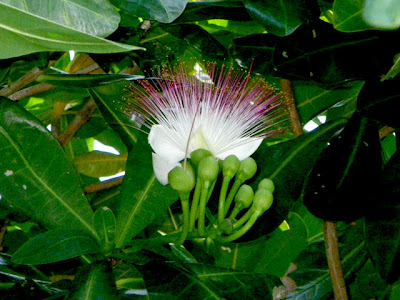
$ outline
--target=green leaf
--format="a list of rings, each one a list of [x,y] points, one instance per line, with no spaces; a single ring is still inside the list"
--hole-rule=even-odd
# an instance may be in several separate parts
[[[129,106],[125,97],[127,94],[124,90],[130,85],[126,82],[119,82],[112,84],[98,87],[89,90],[90,94],[96,102],[97,106],[110,127],[119,134],[122,140],[126,145],[129,151],[137,141],[138,129],[138,124],[135,124],[131,117],[132,111],[130,111]]]
[[[18,264],[28,264],[32,265],[41,264],[45,264],[65,260],[86,254],[99,252],[99,248],[97,243],[93,239],[81,232],[74,230],[64,231],[66,230],[52,230],[36,236],[22,245],[13,256],[12,261]]]
[[[272,1],[244,0],[243,2],[250,15],[264,25],[268,32],[278,36],[287,36],[294,32],[303,22],[303,16],[301,2],[288,0]]]
[[[400,2],[391,0],[365,0],[363,16],[364,19],[367,23],[375,28],[385,30],[392,30],[400,28]]]
[[[385,168],[382,178],[382,184],[380,187],[379,201],[373,202],[373,212],[366,217],[366,221],[365,231],[367,244],[373,261],[382,278],[391,283],[399,280],[400,274],[398,267],[400,260],[400,204],[399,200],[400,190],[400,152],[396,152],[389,161]]]
[[[341,118],[333,122],[324,124],[319,129],[290,141],[285,142],[269,147],[265,144],[261,145],[260,147],[252,156],[256,161],[260,171],[253,184],[254,188],[264,178],[270,178],[274,183],[276,187],[274,194],[274,203],[270,209],[264,213],[263,217],[255,223],[251,230],[246,235],[246,239],[256,238],[270,232],[278,226],[287,216],[288,212],[300,195],[304,180],[315,162],[318,155],[322,150],[326,144],[337,131],[342,128],[346,121]]]
[[[142,275],[133,264],[127,263],[123,261],[115,268],[113,268],[113,273],[115,280],[116,286],[118,290],[129,291],[135,290],[139,293],[147,292],[145,283],[143,279]]]
[[[102,85],[105,85],[124,80],[132,81],[133,80],[143,79],[145,77],[140,75],[116,74],[43,74],[37,78],[37,81],[68,88],[90,88]]]
[[[334,137],[320,155],[306,181],[302,195],[305,206],[316,216],[328,220],[354,220],[361,217],[374,210],[374,204],[379,194],[377,187],[382,166],[381,149],[378,132],[378,127],[376,123],[361,117],[356,112],[341,133]]]
[[[367,24],[363,18],[364,4],[366,0],[334,0],[333,8],[330,12],[328,16],[332,22],[335,29],[344,32],[353,32],[374,29],[371,25]]]
[[[394,56],[393,63],[393,64],[389,71],[388,71],[386,75],[385,74],[381,80],[382,81],[387,80],[393,78],[399,74],[400,72],[400,53],[398,53]]]
[[[142,135],[133,149],[129,152],[126,173],[121,188],[121,198],[120,207],[116,214],[117,228],[117,238],[116,247],[121,248],[131,239],[149,225],[155,219],[164,213],[168,207],[176,201],[178,197],[175,191],[169,186],[162,186],[155,177],[153,171],[151,155],[152,151],[147,141],[147,136]]]
[[[98,236],[92,225],[93,212],[82,190],[75,170],[68,162],[65,155],[58,142],[37,119],[18,105],[4,98],[0,98],[0,150],[3,154],[0,160],[0,194],[5,205],[16,210],[21,211],[40,222],[48,228],[64,228],[80,230],[91,234],[98,240]]]
[[[88,6],[80,6],[81,12],[69,10],[74,13],[84,14],[78,18],[83,24],[77,28],[78,25],[71,27],[70,23],[76,24],[82,24],[76,21],[76,15],[66,24],[62,23],[54,12],[53,1],[46,1],[51,10],[41,8],[41,6],[32,3],[32,7],[38,7],[40,12],[23,9],[25,1],[17,0],[10,4],[10,1],[0,0],[0,34],[1,38],[0,45],[2,49],[0,53],[0,59],[15,57],[31,53],[45,51],[65,51],[72,50],[93,53],[111,53],[142,49],[144,48],[119,43],[103,39],[93,34],[89,28],[96,27],[100,28],[100,32],[94,32],[103,34],[111,30],[91,22],[91,18],[87,11]],[[100,17],[102,23],[104,21],[101,16],[104,10],[92,11]],[[71,1],[62,1],[65,3],[71,3]],[[53,17],[58,21],[52,20]],[[111,9],[108,5],[107,9]],[[105,0],[103,4],[107,3]],[[94,6],[90,5],[89,8]]]
[[[156,20],[162,23],[170,23],[180,16],[184,10],[189,0],[146,0],[148,1],[132,0],[128,1],[122,0],[110,0],[115,6],[125,11],[134,16],[140,17],[146,20]]]
[[[98,36],[105,36],[109,35],[117,29],[120,19],[119,15],[113,7],[107,1],[101,0],[90,1],[74,0],[61,0],[57,1],[47,0],[36,1],[36,2],[17,0],[0,0],[1,4],[35,16],[38,18],[44,19],[63,26],[69,28],[84,32],[91,35]]]
[[[284,231],[279,227],[269,235],[260,239],[246,243],[232,244],[220,249],[216,254],[216,263],[218,266],[240,270],[251,273],[264,273],[274,275],[280,277],[284,276],[289,267],[290,263],[308,246],[307,237],[307,230],[303,221],[297,214],[290,213],[288,221],[284,224],[290,228]]]
[[[94,217],[94,225],[97,232],[100,238],[104,251],[107,252],[113,249],[115,245],[115,238],[116,224],[115,217],[112,210],[107,207],[103,206],[96,210]]]
[[[327,86],[321,85],[307,81],[293,81],[293,91],[295,96],[297,107],[302,123],[304,124],[324,111],[331,106],[341,101],[346,102],[355,99],[359,93],[363,84],[362,81],[349,82],[333,86]]]
[[[72,295],[70,299],[79,300],[89,300],[93,299],[106,300],[113,300],[118,298],[116,294],[116,290],[113,284],[114,280],[113,280],[111,271],[109,266],[104,263],[97,263],[89,266],[81,271],[78,277],[82,281],[77,289],[77,291]]]
[[[121,155],[116,155],[114,154],[96,151],[91,151],[91,152],[79,155],[75,157],[73,163],[79,173],[83,174],[90,177],[97,178],[105,176],[110,176],[116,174],[125,170],[125,167],[127,158],[127,154]]]

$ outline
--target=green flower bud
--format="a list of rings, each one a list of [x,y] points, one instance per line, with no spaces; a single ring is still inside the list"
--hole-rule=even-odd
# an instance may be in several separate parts
[[[216,179],[219,173],[219,165],[217,161],[214,157],[210,156],[207,156],[200,161],[198,168],[198,174],[199,178],[203,180],[203,182],[211,182]]]
[[[222,166],[223,170],[223,176],[228,178],[231,179],[235,176],[236,172],[239,170],[240,166],[240,162],[238,158],[234,155],[230,155],[224,159]]]
[[[261,180],[258,186],[258,189],[265,189],[271,191],[271,193],[273,193],[275,189],[275,186],[272,180],[268,178],[263,178],[265,179]]]
[[[241,186],[236,195],[235,200],[236,205],[240,206],[240,209],[248,208],[252,203],[253,202],[254,192],[252,188],[248,185],[245,184]]]
[[[192,160],[193,164],[197,166],[203,158],[210,156],[212,156],[212,153],[209,151],[205,149],[198,149],[194,151],[190,154],[191,162]]]
[[[218,229],[222,232],[226,234],[231,234],[233,231],[233,224],[231,219],[223,219],[225,220],[218,225]]]
[[[185,171],[183,167],[179,166],[170,171],[168,175],[168,180],[171,187],[179,193],[184,193],[189,192],[194,188],[195,184],[195,176],[194,171],[190,164],[188,162],[186,165],[186,169]]]
[[[236,176],[243,182],[247,180],[252,178],[255,174],[257,170],[257,165],[254,159],[250,157],[249,157],[242,161],[241,160],[241,165],[239,171]]]
[[[256,192],[253,199],[253,204],[252,209],[254,210],[260,215],[270,208],[273,202],[273,196],[271,192],[271,191],[264,189],[260,189],[256,191]]]

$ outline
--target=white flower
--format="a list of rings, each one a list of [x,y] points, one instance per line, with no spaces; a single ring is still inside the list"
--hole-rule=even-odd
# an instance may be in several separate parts
[[[189,75],[184,66],[180,64],[176,69],[154,76],[160,78],[149,81],[140,81],[141,86],[135,84],[130,87],[131,97],[130,102],[134,112],[142,115],[146,120],[145,125],[150,128],[148,140],[153,150],[153,166],[156,177],[164,185],[168,183],[168,173],[195,150],[201,148],[209,150],[218,159],[223,159],[230,155],[236,155],[241,161],[255,152],[262,142],[263,138],[273,135],[278,132],[272,128],[281,120],[284,113],[281,107],[282,99],[281,95],[276,93],[276,90],[261,79],[251,80],[249,75],[242,70],[234,72],[232,68],[227,69],[223,67],[218,75],[214,64],[208,64],[207,69],[208,80],[204,80],[204,76]]]

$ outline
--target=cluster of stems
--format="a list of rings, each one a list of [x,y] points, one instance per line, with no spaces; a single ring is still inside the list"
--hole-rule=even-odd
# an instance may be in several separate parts
[[[185,161],[182,166],[174,168],[169,174],[168,179],[171,187],[179,193],[182,207],[183,219],[183,224],[181,228],[181,234],[178,244],[182,244],[189,236],[199,238],[209,238],[224,243],[231,242],[243,236],[263,213],[271,207],[273,201],[274,183],[269,179],[265,178],[260,182],[256,191],[244,183],[255,175],[257,168],[256,162],[250,157],[240,162],[236,156],[229,156],[222,161],[216,160],[208,150],[199,149],[191,153],[191,161]],[[222,181],[219,194],[217,215],[206,222],[207,205],[212,195],[218,178],[222,172]]]

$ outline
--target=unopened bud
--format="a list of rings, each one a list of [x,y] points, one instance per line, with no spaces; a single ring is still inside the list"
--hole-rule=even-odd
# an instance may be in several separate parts
[[[190,156],[191,160],[195,166],[199,165],[200,161],[204,158],[208,156],[212,156],[212,153],[209,151],[205,149],[198,149],[194,151],[190,154]]]
[[[168,175],[168,179],[169,183],[172,188],[180,193],[190,192],[194,187],[195,185],[195,175],[193,169],[189,163],[186,164],[186,169],[180,166],[176,167],[172,170],[170,171]]]
[[[274,192],[275,188],[275,186],[272,180],[268,178],[263,178],[265,179],[261,180],[258,186],[258,189],[264,189],[268,190],[272,193]]]
[[[240,166],[240,162],[238,158],[234,155],[229,155],[231,156],[226,157],[223,162],[222,164],[223,172],[223,176],[228,178],[231,179],[235,176],[236,172],[239,170]]]
[[[256,191],[256,192],[253,199],[253,205],[252,209],[253,209],[260,215],[262,214],[272,206],[273,200],[273,196],[271,192],[271,191],[264,189],[260,189]]]
[[[210,156],[207,156],[200,161],[198,168],[198,174],[199,178],[203,180],[203,182],[211,182],[216,179],[219,173],[219,165],[217,161],[214,157]]]
[[[239,171],[237,174],[237,175],[242,182],[252,178],[255,174],[257,170],[257,165],[254,159],[250,157],[249,157],[242,161],[241,162],[241,163]]]
[[[252,203],[253,202],[254,192],[252,188],[248,185],[245,184],[241,186],[236,195],[235,200],[236,205],[240,206],[240,209],[248,208]]]

